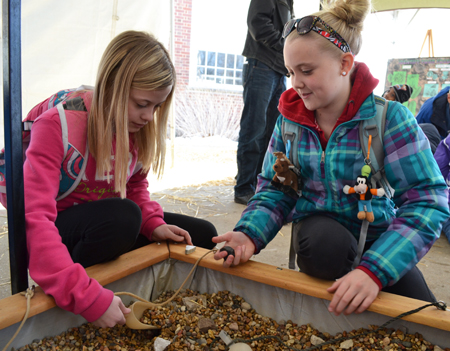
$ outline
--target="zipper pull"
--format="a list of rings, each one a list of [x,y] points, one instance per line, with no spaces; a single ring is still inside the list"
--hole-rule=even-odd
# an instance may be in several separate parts
[[[321,173],[322,179],[325,179],[325,169],[324,165],[325,157],[325,153],[323,150],[322,153],[320,164]]]

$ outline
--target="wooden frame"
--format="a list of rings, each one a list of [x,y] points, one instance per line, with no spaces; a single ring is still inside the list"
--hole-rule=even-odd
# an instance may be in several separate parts
[[[253,261],[236,267],[224,268],[221,261],[215,261],[211,253],[205,257],[199,262],[199,266],[268,285],[331,301],[332,295],[325,290],[330,286],[331,282],[314,278],[299,272]],[[185,245],[168,244],[164,243],[160,244],[156,243],[122,255],[117,259],[108,263],[95,265],[86,269],[89,276],[96,279],[100,284],[105,285],[123,278],[145,268],[170,258],[193,264],[208,251],[197,247],[194,253],[185,255]],[[388,293],[380,292],[377,298],[368,310],[380,314],[393,317],[405,312],[418,308],[426,304],[426,302]],[[20,322],[24,317],[26,309],[26,301],[23,295],[17,294],[0,300],[0,330]],[[404,318],[405,320],[443,330],[450,331],[450,312],[438,310],[434,308],[428,308]],[[31,309],[29,317],[39,314],[56,306],[53,298],[47,295],[38,287],[31,301]]]

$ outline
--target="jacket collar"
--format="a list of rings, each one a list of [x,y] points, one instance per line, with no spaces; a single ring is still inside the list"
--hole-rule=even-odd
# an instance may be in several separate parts
[[[373,90],[378,84],[378,79],[374,78],[370,72],[366,64],[360,62],[356,62],[354,71],[351,76],[352,88],[346,107],[337,121],[336,126],[351,119],[364,118],[370,118],[376,114],[376,108],[373,99],[366,99],[373,95]],[[287,119],[300,124],[311,127],[315,127],[315,122],[314,111],[311,111],[306,108],[303,101],[294,89],[292,88],[282,93],[278,107],[281,114]]]

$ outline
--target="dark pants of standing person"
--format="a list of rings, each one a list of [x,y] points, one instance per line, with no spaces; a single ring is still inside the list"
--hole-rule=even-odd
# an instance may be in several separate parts
[[[235,193],[235,197],[244,197],[255,194],[257,176],[261,171],[265,153],[277,119],[280,114],[278,110],[278,103],[281,95],[286,89],[286,77],[282,74],[276,72],[260,61],[249,58],[243,68],[243,93],[244,107],[242,112],[237,152],[237,161],[238,171],[236,180]]]
[[[340,278],[351,271],[352,265],[357,253],[357,241],[353,235],[342,225],[338,222],[328,217],[320,215],[315,215],[304,220],[299,224],[294,224],[294,228],[293,232],[294,238],[294,248],[297,255],[297,261],[300,271],[315,277],[328,280],[334,280]],[[383,288],[382,291],[430,302],[436,302],[436,298],[428,287],[422,274],[418,268],[415,266],[395,284],[391,286]]]
[[[98,263],[110,261],[127,252],[151,243],[147,238],[139,233],[142,221],[141,211],[137,204],[128,199],[112,198],[87,203],[74,206],[58,213],[55,224],[74,262],[79,263],[84,267],[88,267]],[[213,224],[204,220],[178,214],[164,212],[164,219],[167,224],[175,225],[189,232],[195,246],[211,249],[216,245],[211,241],[212,237],[217,236],[217,232]]]

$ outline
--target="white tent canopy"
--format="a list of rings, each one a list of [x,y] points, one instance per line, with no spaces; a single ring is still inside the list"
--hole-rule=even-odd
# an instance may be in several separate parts
[[[406,9],[436,8],[450,8],[450,0],[372,0],[372,5],[376,11],[388,11]]]

